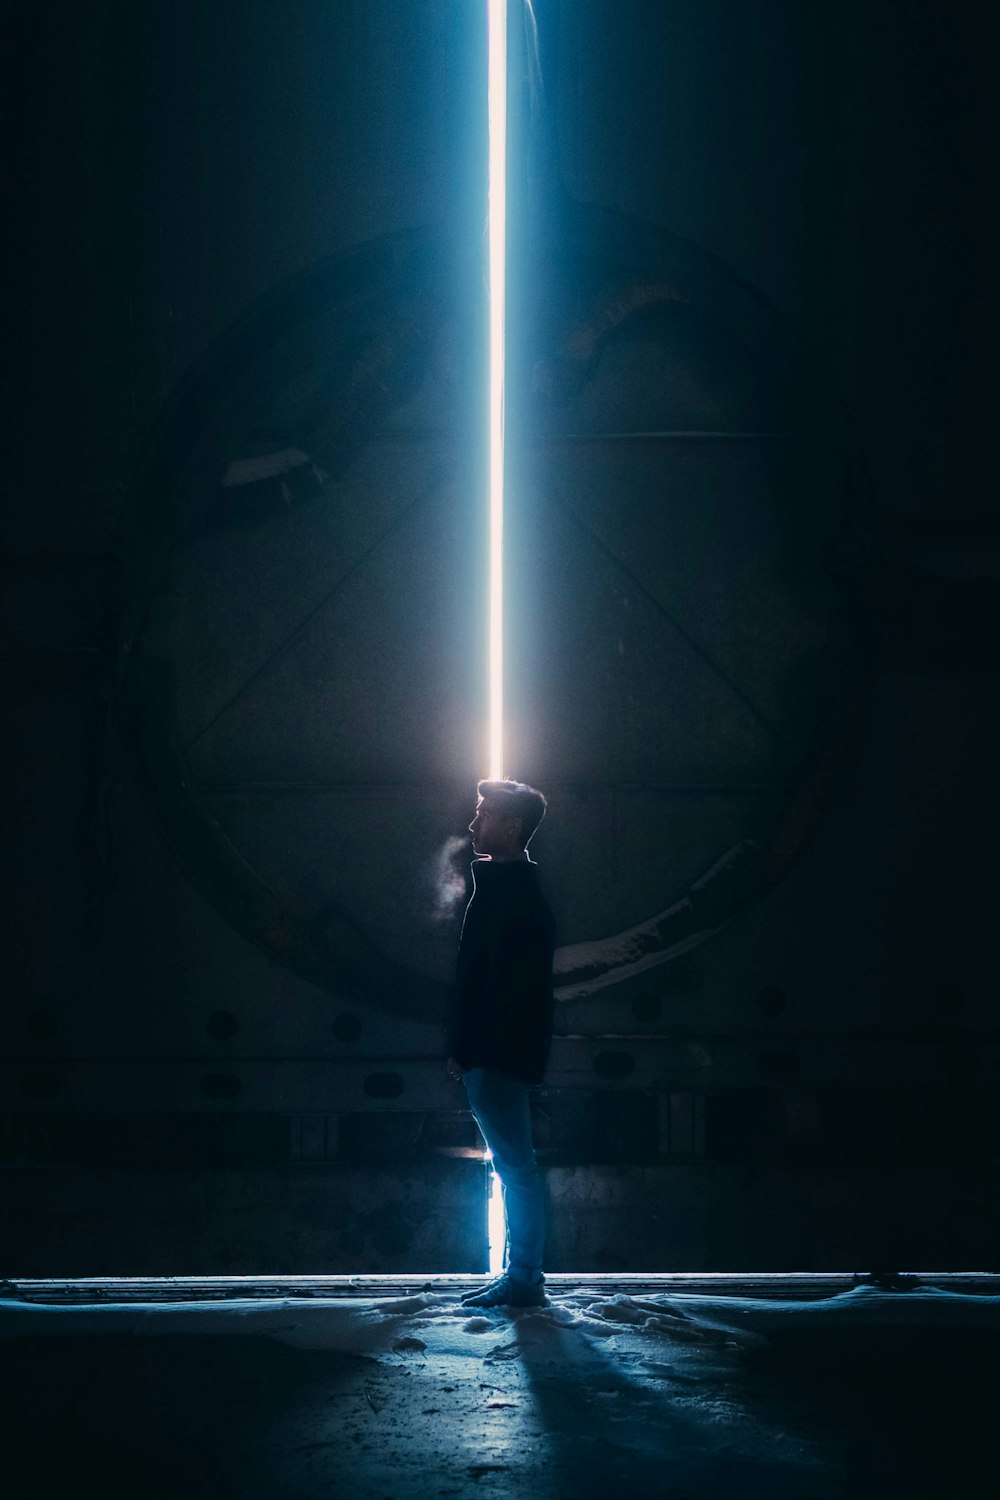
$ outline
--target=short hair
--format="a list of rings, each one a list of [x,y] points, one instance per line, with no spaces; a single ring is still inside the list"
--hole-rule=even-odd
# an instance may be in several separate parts
[[[483,779],[477,785],[478,795],[504,813],[517,817],[521,821],[523,844],[525,848],[536,831],[546,812],[547,800],[539,790],[526,784],[508,779],[498,780]]]

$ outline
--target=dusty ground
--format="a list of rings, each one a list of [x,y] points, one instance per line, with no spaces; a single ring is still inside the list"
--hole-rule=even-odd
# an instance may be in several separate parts
[[[0,1344],[4,1491],[13,1500],[88,1492],[107,1497],[262,1497],[382,1500],[494,1494],[544,1500],[623,1495],[688,1500],[722,1497],[957,1496],[980,1491],[979,1467],[991,1457],[994,1377],[998,1338],[994,1316],[922,1319],[918,1305],[904,1318],[884,1298],[840,1318],[804,1310],[732,1312],[733,1327],[620,1296],[584,1308],[567,1299],[546,1310],[474,1316],[440,1295],[343,1309],[320,1303],[139,1312],[40,1310],[44,1324],[13,1317]]]

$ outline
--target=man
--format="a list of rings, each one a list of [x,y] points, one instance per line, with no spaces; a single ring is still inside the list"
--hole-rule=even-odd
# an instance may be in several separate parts
[[[542,1081],[550,1050],[553,1014],[552,969],[554,946],[554,918],[537,882],[537,865],[530,860],[526,849],[546,810],[546,800],[540,791],[516,781],[483,780],[478,783],[478,805],[469,829],[473,836],[473,895],[465,914],[458,956],[454,1004],[449,1035],[448,1073],[464,1082],[470,1104],[502,1184],[507,1224],[508,1253],[504,1272],[479,1291],[462,1297],[464,1304],[476,1307],[545,1305],[542,1266],[545,1235],[544,1189],[533,1151],[529,1105],[529,1089]]]

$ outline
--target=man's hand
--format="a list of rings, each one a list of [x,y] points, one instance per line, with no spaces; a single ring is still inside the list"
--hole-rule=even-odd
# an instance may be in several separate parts
[[[465,1071],[454,1057],[449,1057],[447,1061],[447,1072],[450,1078],[456,1081],[461,1081]]]

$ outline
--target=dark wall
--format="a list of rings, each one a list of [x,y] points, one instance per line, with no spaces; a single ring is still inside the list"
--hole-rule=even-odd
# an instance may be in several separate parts
[[[82,6],[59,28],[33,6],[7,14],[5,154],[10,162],[3,480],[8,966],[0,1151],[17,1222],[2,1269],[15,1273],[476,1268],[482,1257],[482,1170],[461,1094],[443,1079],[441,1014],[459,910],[438,902],[446,839],[462,832],[483,746],[479,415],[483,21],[471,3]],[[990,868],[998,544],[988,400],[994,320],[989,191],[997,138],[990,39],[981,6],[538,0],[545,102],[520,212],[513,395],[511,767],[551,793],[536,852],[561,923],[558,1034],[535,1131],[554,1198],[551,1268],[985,1267],[994,1258],[997,1047]],[[644,959],[590,972],[591,948],[660,917]]]

